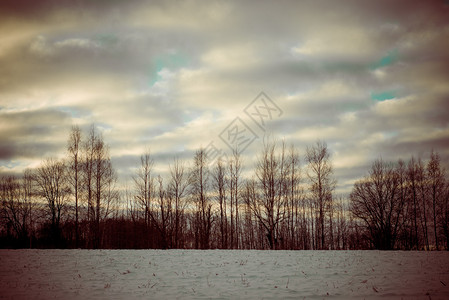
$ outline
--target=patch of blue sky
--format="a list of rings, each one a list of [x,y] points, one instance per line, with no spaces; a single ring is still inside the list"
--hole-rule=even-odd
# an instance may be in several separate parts
[[[394,130],[390,131],[387,131],[383,132],[383,136],[388,139],[394,138],[394,137],[398,136],[398,132]]]
[[[373,101],[380,102],[387,100],[394,99],[396,96],[396,92],[394,91],[385,91],[381,92],[371,92],[371,98]]]
[[[167,54],[166,54],[155,57],[153,61],[153,65],[150,70],[149,81],[149,86],[153,86],[156,82],[160,80],[161,78],[160,72],[165,68],[172,70],[178,69],[188,65],[188,58],[184,55],[180,53],[176,52],[172,52]]]
[[[108,131],[110,130],[114,127],[106,123],[98,122],[100,123],[96,123],[97,128],[101,129],[99,130]]]
[[[395,49],[391,51],[390,51],[378,61],[370,65],[370,69],[373,70],[374,70],[390,65],[394,63],[398,60],[398,51],[399,50]]]
[[[12,169],[20,165],[20,163],[16,161],[8,160],[0,160],[0,167],[5,167],[9,169]]]
[[[59,106],[58,109],[59,110],[70,115],[70,116],[75,118],[79,118],[84,115],[81,110],[78,109],[74,107],[66,106]]]
[[[193,121],[198,118],[200,118],[203,114],[205,112],[200,109],[190,109],[188,110],[184,110],[182,116],[182,120],[184,123],[185,124]],[[209,110],[208,112],[210,112]]]
[[[118,40],[118,38],[116,34],[114,33],[105,33],[103,34],[99,34],[94,37],[94,41],[95,41],[100,45],[106,47],[111,47],[117,44]]]

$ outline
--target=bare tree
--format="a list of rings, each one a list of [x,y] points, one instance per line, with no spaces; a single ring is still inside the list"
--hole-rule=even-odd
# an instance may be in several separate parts
[[[449,181],[446,181],[446,184],[444,190],[444,196],[441,205],[442,207],[441,224],[443,235],[446,241],[446,250],[449,251]]]
[[[398,246],[401,242],[407,244],[407,238],[406,238],[409,227],[408,223],[410,219],[407,215],[408,211],[409,195],[409,191],[410,187],[407,178],[407,167],[405,163],[402,159],[399,159],[396,168],[396,172],[398,180],[398,188],[397,195],[399,203],[403,203],[403,212],[399,216],[398,223],[399,221],[398,232]]]
[[[30,225],[31,200],[28,196],[19,179],[13,176],[9,176],[0,179],[0,202],[1,206],[0,215],[1,217],[8,227],[12,227],[14,233],[18,240],[20,245],[24,246],[30,233],[31,223]]]
[[[228,248],[228,234],[227,209],[226,205],[227,199],[227,190],[228,180],[227,171],[225,166],[221,158],[219,158],[214,169],[212,174],[213,180],[213,187],[216,195],[215,197],[218,203],[219,207],[220,221],[219,225],[220,229],[220,246],[223,250]]]
[[[86,140],[82,144],[82,177],[84,192],[87,204],[87,221],[90,226],[89,239],[90,246],[98,249],[101,245],[102,232],[100,224],[102,220],[106,218],[110,212],[110,204],[119,197],[115,186],[117,179],[116,173],[112,166],[108,147],[105,143],[101,134],[96,129],[95,125],[92,125]]]
[[[36,194],[36,190],[34,182],[34,173],[29,169],[25,169],[22,180],[22,196],[24,200],[24,205],[28,207],[28,223],[29,245],[31,249],[32,247],[33,234],[34,226],[33,211],[37,205],[34,199]]]
[[[69,188],[66,173],[66,167],[63,161],[58,161],[52,158],[43,161],[42,165],[36,170],[35,179],[39,189],[40,195],[46,200],[51,220],[51,237],[57,246],[61,241],[61,228],[60,226],[63,209],[65,207],[67,198],[69,193]]]
[[[228,170],[229,178],[229,184],[230,204],[231,208],[230,240],[230,245],[232,249],[239,249],[239,209],[240,200],[239,202],[240,190],[241,160],[240,155],[236,148],[233,152],[232,156],[229,160]],[[233,214],[234,216],[234,223],[233,220]]]
[[[158,195],[156,199],[156,204],[154,209],[150,209],[149,213],[152,220],[155,225],[161,236],[161,248],[165,249],[169,248],[169,240],[171,240],[171,226],[170,221],[172,214],[172,197],[166,193],[163,183],[163,179],[160,175],[157,177],[158,189]]]
[[[93,204],[94,198],[94,165],[95,155],[96,133],[96,129],[93,124],[90,129],[89,133],[86,139],[82,144],[82,185],[84,197],[86,201],[87,205],[87,222],[89,226],[94,219],[93,217],[95,213]],[[92,232],[87,233],[90,239],[92,235]],[[89,241],[90,244],[93,241]],[[91,230],[91,228],[88,229]]]
[[[208,249],[210,246],[210,238],[214,217],[212,211],[212,204],[209,197],[209,176],[206,152],[202,148],[195,153],[193,168],[190,176],[191,188],[191,194],[196,207],[195,219],[197,247],[203,249]]]
[[[326,238],[325,229],[325,221],[326,213],[332,204],[332,193],[335,188],[336,182],[333,178],[333,170],[330,159],[330,155],[326,143],[319,141],[317,141],[315,145],[306,149],[306,160],[308,164],[308,170],[307,174],[310,182],[310,197],[316,209],[317,214],[316,218],[317,232],[317,238],[319,249],[325,249],[325,242]]]
[[[347,249],[348,243],[347,241],[349,237],[349,232],[347,223],[348,223],[349,218],[347,215],[347,211],[343,197],[340,196],[338,201],[335,204],[335,209],[337,214],[337,218],[336,222],[337,224],[336,235],[336,249],[343,249],[343,250]]]
[[[126,218],[131,220],[134,224],[137,223],[138,215],[138,209],[136,203],[136,201],[134,201],[134,197],[133,192],[130,191],[127,185],[125,185],[123,193],[124,195],[124,200],[126,203]]]
[[[435,246],[438,251],[439,247],[439,241],[438,224],[439,222],[441,209],[440,204],[442,204],[444,200],[443,198],[445,195],[445,183],[444,172],[440,165],[440,158],[438,154],[432,150],[430,160],[427,165],[427,174],[429,182],[430,195],[432,202],[432,209],[433,229],[435,242]]]
[[[139,205],[140,209],[144,214],[144,221],[149,231],[151,224],[150,212],[152,200],[155,196],[154,178],[152,170],[153,170],[154,161],[148,149],[140,158],[140,166],[136,174],[133,178],[135,186],[135,197]]]
[[[373,164],[370,172],[368,176],[361,180],[356,182],[350,195],[351,205],[351,210],[355,217],[363,221],[367,231],[367,235],[376,249],[393,249],[395,245],[403,209],[404,204],[398,196],[399,182],[397,172],[391,164],[384,163],[382,160],[376,160]]]
[[[81,173],[82,163],[80,154],[81,150],[81,129],[77,126],[73,126],[70,133],[67,147],[69,160],[68,162],[70,171],[68,175],[71,187],[72,187],[75,200],[75,246],[79,248],[79,204]]]
[[[244,232],[243,230],[244,243],[243,248],[250,249],[257,249],[256,241],[256,237],[257,233],[254,232],[256,228],[253,218],[253,214],[251,208],[252,203],[255,203],[256,193],[256,181],[252,178],[245,180],[244,188],[242,194],[242,198],[245,204],[244,209]]]
[[[303,194],[303,190],[301,186],[300,187],[301,180],[300,157],[297,151],[292,144],[289,151],[288,164],[288,213],[287,213],[289,240],[289,248],[294,249],[298,248],[299,244],[299,240],[305,231],[304,224],[301,220],[300,209],[300,202],[304,202]]]
[[[95,197],[94,222],[94,239],[93,248],[99,248],[101,244],[102,232],[100,225],[101,221],[109,215],[110,211],[110,205],[117,197],[115,189],[115,185],[117,178],[114,170],[112,166],[107,145],[104,142],[102,137],[99,133],[96,137],[94,147],[94,182],[95,188],[94,193]]]
[[[408,218],[405,220],[411,220],[412,224],[412,231],[410,234],[411,237],[410,246],[418,250],[420,249],[420,234],[418,220],[420,216],[420,205],[421,201],[419,199],[419,183],[418,178],[420,170],[420,163],[418,163],[413,156],[408,163],[407,172],[407,181],[409,188],[409,194],[407,203],[408,205],[408,215],[412,218]]]
[[[185,172],[185,168],[183,163],[179,159],[175,158],[173,164],[169,166],[170,170],[170,181],[168,185],[168,191],[169,197],[173,199],[174,203],[174,209],[173,216],[174,220],[173,231],[173,238],[174,240],[172,244],[175,248],[179,248],[184,246],[181,238],[183,235],[183,222],[185,210],[187,203],[185,199],[188,187],[188,178]]]
[[[420,203],[419,205],[421,209],[420,220],[422,230],[424,245],[427,250],[430,250],[430,245],[428,229],[428,216],[429,212],[428,209],[429,193],[429,189],[426,176],[425,168],[421,159],[418,159],[416,163],[415,170],[416,181],[418,189],[418,199],[420,199]]]
[[[249,197],[251,210],[261,226],[266,230],[266,237],[268,241],[270,249],[276,249],[278,242],[277,236],[279,224],[284,219],[285,213],[283,182],[285,179],[282,171],[285,166],[283,159],[284,155],[283,150],[279,156],[276,151],[276,143],[265,143],[262,153],[257,162],[255,173],[257,178],[258,190],[260,191],[256,197]]]

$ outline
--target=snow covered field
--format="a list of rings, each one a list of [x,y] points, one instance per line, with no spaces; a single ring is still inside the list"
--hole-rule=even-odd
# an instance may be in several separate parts
[[[228,299],[232,298],[271,299],[275,298],[310,299],[332,298],[347,299],[393,298],[402,299],[449,299],[449,252],[314,251],[230,251],[214,250],[206,251],[184,250],[0,250],[0,298],[29,299],[201,299],[215,298]]]

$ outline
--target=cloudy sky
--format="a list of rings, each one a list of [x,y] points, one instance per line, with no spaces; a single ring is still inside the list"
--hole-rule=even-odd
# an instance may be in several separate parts
[[[327,142],[331,153],[340,192],[348,191],[355,179],[364,175],[373,160],[380,157],[386,160],[407,159],[412,155],[427,158],[432,148],[439,152],[445,165],[449,167],[449,1],[122,1],[23,1],[3,1],[0,5],[0,174],[15,173],[38,166],[44,157],[63,157],[71,125],[77,124],[85,131],[93,122],[102,132],[121,180],[126,180],[138,164],[139,157],[149,146],[157,162],[156,171],[163,173],[167,162],[175,156],[191,160],[195,149],[208,146],[223,152],[228,150],[227,143],[240,143],[245,164],[251,165],[266,136],[296,144],[303,155],[306,147],[319,139]]]

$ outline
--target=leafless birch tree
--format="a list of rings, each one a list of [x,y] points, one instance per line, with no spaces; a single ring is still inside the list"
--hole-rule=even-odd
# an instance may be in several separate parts
[[[70,133],[67,147],[68,151],[68,165],[70,172],[68,173],[68,177],[73,193],[75,200],[75,246],[78,247],[79,245],[79,206],[80,188],[82,167],[81,154],[81,129],[77,126],[73,126]]]
[[[326,245],[326,233],[325,222],[326,214],[332,204],[333,191],[335,188],[336,182],[333,176],[333,170],[330,158],[330,154],[326,144],[318,140],[315,145],[306,149],[306,161],[308,164],[308,170],[307,174],[310,182],[310,198],[315,208],[316,227],[316,238],[317,242],[316,245],[320,249],[325,249]]]

